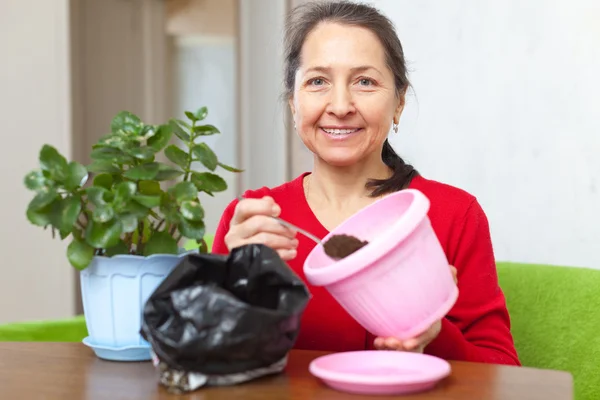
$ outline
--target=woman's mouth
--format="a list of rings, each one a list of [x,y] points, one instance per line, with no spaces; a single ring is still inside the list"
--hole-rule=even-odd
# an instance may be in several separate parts
[[[326,128],[322,127],[321,130],[328,136],[333,138],[340,139],[345,138],[358,132],[363,128]]]

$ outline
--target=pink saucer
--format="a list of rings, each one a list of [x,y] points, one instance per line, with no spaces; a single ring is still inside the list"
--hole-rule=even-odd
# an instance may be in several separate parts
[[[333,389],[345,392],[365,394],[394,395],[418,392],[433,388],[440,380],[448,376],[451,371],[450,365],[447,361],[433,356],[421,354],[395,351],[382,351],[374,350],[370,351],[345,352],[326,355],[313,360],[309,366],[309,371]]]

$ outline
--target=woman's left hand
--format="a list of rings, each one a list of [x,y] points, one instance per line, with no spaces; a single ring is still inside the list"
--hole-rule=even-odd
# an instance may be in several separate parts
[[[390,350],[405,351],[423,353],[425,347],[437,337],[441,330],[441,320],[438,320],[423,333],[416,337],[402,341],[393,337],[387,338],[377,337],[374,342],[374,347],[378,350]],[[457,282],[457,271],[455,267],[450,266],[455,284]]]

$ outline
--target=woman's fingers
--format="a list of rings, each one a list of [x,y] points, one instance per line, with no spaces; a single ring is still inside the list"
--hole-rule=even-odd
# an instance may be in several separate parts
[[[232,226],[242,223],[251,217],[256,215],[277,216],[280,214],[281,210],[278,204],[269,196],[258,199],[244,199],[238,202],[235,208],[234,214],[231,221]]]
[[[296,233],[287,227],[278,222],[276,219],[263,215],[254,215],[246,220],[242,223],[237,225],[231,226],[229,230],[234,230],[237,235],[242,238],[248,238],[263,233],[269,233],[279,235],[291,239],[295,239]]]

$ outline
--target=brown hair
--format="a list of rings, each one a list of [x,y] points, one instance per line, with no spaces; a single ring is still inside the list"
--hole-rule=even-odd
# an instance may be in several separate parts
[[[410,85],[402,46],[392,22],[375,8],[368,5],[346,1],[325,1],[303,4],[293,9],[289,16],[286,24],[285,43],[284,84],[288,97],[292,96],[294,88],[296,72],[300,65],[301,50],[307,35],[321,23],[330,22],[362,27],[368,29],[378,37],[384,48],[387,64],[394,76],[396,95],[402,98]],[[382,152],[382,160],[394,173],[389,179],[369,180],[366,186],[374,190],[370,193],[373,197],[403,189],[409,185],[411,181],[418,173],[414,167],[406,163],[394,150],[386,138]]]

